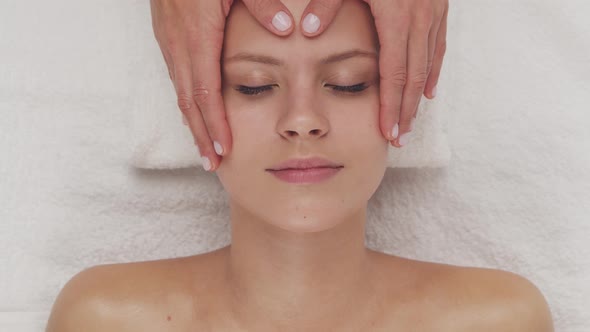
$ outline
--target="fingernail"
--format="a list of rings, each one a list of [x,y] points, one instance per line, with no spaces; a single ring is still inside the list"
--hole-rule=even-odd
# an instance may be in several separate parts
[[[289,29],[291,25],[291,20],[287,13],[283,11],[279,11],[273,18],[272,23],[275,28],[280,31],[285,31]]]
[[[223,152],[223,148],[221,144],[219,142],[215,141],[214,142],[214,148],[216,152],[218,155],[222,156]]]
[[[308,13],[310,14],[307,14],[303,22],[303,26],[304,30],[308,33],[314,33],[319,30],[320,25],[320,21],[318,17],[312,13]]]
[[[182,116],[184,125],[188,125],[188,122],[185,115],[183,114]]]
[[[390,140],[396,139],[399,133],[399,125],[396,123],[392,129],[391,133],[390,134],[391,137],[394,137]]]
[[[411,136],[411,133],[409,132],[406,133],[400,136],[399,140],[399,144],[402,146],[406,145],[408,143]]]
[[[436,97],[437,87],[438,86],[435,86],[432,91],[432,98],[435,98]]]
[[[209,171],[211,168],[211,164],[208,158],[206,157],[201,157],[202,161],[203,167],[206,171]]]

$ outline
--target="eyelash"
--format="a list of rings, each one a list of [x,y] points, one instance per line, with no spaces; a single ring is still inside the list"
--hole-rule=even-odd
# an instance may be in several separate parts
[[[364,82],[350,86],[342,86],[332,85],[326,84],[326,86],[332,86],[335,91],[342,93],[347,93],[354,94],[359,93],[365,90],[368,86],[367,87]],[[272,85],[261,86],[257,87],[252,87],[244,86],[240,85],[236,90],[243,94],[248,95],[257,95],[262,93],[265,91],[272,89]]]

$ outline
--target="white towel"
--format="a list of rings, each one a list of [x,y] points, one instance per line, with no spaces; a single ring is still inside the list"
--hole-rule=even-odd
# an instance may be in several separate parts
[[[195,144],[189,128],[183,125],[177,103],[176,95],[164,61],[155,39],[150,34],[137,35],[137,42],[143,51],[137,53],[138,58],[130,72],[131,78],[135,84],[132,91],[134,97],[130,143],[132,147],[131,164],[139,168],[154,169],[167,169],[182,168],[202,165],[198,148]],[[448,114],[448,103],[441,98],[429,99],[422,97],[410,143],[402,148],[397,148],[389,145],[388,160],[388,167],[443,167],[448,165],[450,160],[450,151],[444,119]],[[453,86],[444,73],[439,83],[442,95],[447,86]]]

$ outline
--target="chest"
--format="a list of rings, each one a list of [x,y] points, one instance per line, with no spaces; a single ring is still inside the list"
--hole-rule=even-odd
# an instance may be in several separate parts
[[[405,309],[394,312],[387,317],[381,317],[367,324],[360,325],[350,324],[347,329],[335,328],[328,326],[318,326],[314,328],[307,327],[304,329],[294,326],[287,331],[291,331],[344,332],[356,332],[361,331],[382,332],[401,331],[424,332],[447,332],[474,331],[468,328],[467,320],[458,312],[451,310],[446,314],[442,312],[434,313],[421,310],[417,311]],[[266,332],[258,329],[240,326],[231,320],[223,317],[222,313],[211,311],[200,316],[187,317],[169,316],[170,320],[149,323],[142,326],[141,331],[165,332],[197,332]],[[268,330],[275,332],[276,328]],[[148,319],[143,322],[151,321]]]
[[[311,328],[307,326],[303,328],[295,326],[284,331],[353,332],[363,331],[380,332],[402,331],[423,332],[448,332],[473,331],[473,329],[467,329],[468,323],[467,310],[461,310],[452,300],[432,297],[419,297],[421,294],[416,294],[416,298],[412,300],[400,301],[392,301],[384,304],[380,314],[376,314],[374,318],[368,323],[354,323],[355,319],[349,316],[350,320],[346,325],[346,329],[327,326],[319,326]],[[265,332],[261,329],[241,326],[231,319],[227,309],[215,303],[207,305],[201,305],[192,309],[193,315],[170,315],[171,310],[163,310],[155,316],[162,317],[170,316],[170,320],[150,323],[144,326],[141,330],[159,332],[166,331],[175,332],[186,331],[221,332],[219,331],[238,332],[246,331]],[[184,303],[183,307],[190,307],[191,303]],[[268,329],[273,332],[277,329]]]
[[[398,283],[404,285],[397,287],[387,286],[385,282],[379,284],[381,299],[375,309],[376,315],[364,320],[363,324],[355,324],[355,317],[342,317],[351,321],[345,325],[351,332],[366,331],[379,331],[447,332],[474,331],[470,314],[473,310],[465,299],[469,297],[463,290],[467,288],[459,284],[455,278],[446,278],[447,273],[441,273],[441,269],[420,271],[404,280],[397,280],[392,277],[383,278],[391,285]],[[137,325],[129,331],[192,332],[248,331],[265,332],[260,329],[250,329],[238,325],[233,319],[228,306],[218,299],[222,291],[216,287],[206,287],[204,292],[196,298],[182,297],[182,300],[171,301],[160,298],[166,291],[158,292],[150,302],[152,310],[142,312],[141,316],[135,316]],[[331,331],[346,332],[342,329],[335,329],[329,326],[318,327],[303,329],[307,331],[316,331],[327,332]],[[292,331],[303,331],[293,325]],[[191,293],[191,289],[186,289],[183,294]],[[417,276],[432,276],[424,279]],[[420,280],[413,283],[407,280]]]

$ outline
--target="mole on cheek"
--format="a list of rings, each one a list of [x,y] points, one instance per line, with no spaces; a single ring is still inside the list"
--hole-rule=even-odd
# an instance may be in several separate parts
[[[171,317],[169,314],[167,317],[167,321],[171,321]]]

